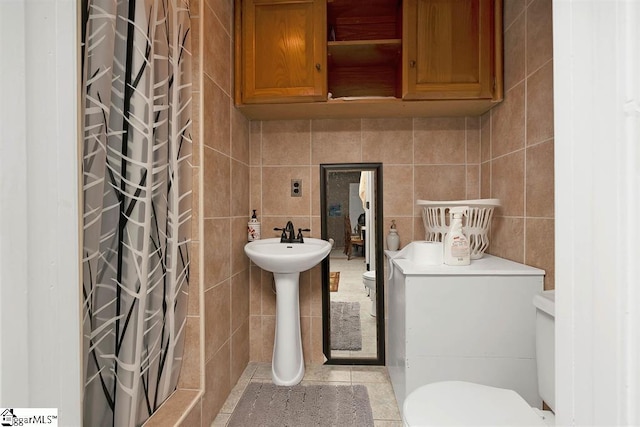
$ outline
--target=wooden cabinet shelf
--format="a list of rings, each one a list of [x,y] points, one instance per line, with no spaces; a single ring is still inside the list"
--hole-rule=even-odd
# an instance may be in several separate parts
[[[402,47],[401,39],[386,39],[378,40],[328,41],[328,87],[332,98],[360,96],[391,96],[395,97],[399,96],[398,72],[401,65]]]
[[[333,41],[328,41],[328,65],[338,67],[378,66],[382,65],[389,66],[389,65],[396,66],[401,59],[402,49],[402,43],[401,39],[386,39],[382,40]]]
[[[334,0],[327,3],[327,20],[329,39],[327,48],[328,56],[328,90],[332,98],[368,96],[391,97],[401,97],[402,40],[401,38],[402,30],[401,24],[402,10],[397,0],[376,0],[364,7],[358,0]]]

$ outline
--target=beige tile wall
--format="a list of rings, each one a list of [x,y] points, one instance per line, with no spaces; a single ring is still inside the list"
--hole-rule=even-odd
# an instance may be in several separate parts
[[[501,198],[503,207],[497,211],[493,223],[490,253],[541,268],[546,271],[545,288],[554,289],[554,168],[552,0],[509,0],[504,3],[505,77],[505,101],[481,117],[481,181],[481,196]]]
[[[233,107],[232,94],[232,29],[233,6],[231,1],[204,0],[203,17],[203,79],[202,141],[203,147],[202,172],[202,235],[204,272],[201,282],[204,293],[204,395],[202,401],[202,426],[208,426],[212,422],[249,361],[249,263],[243,252],[243,246],[246,241],[246,226],[249,210],[249,122]]]
[[[193,199],[192,258],[185,358],[180,377],[180,396],[184,396],[183,390],[204,391],[194,405],[172,405],[177,413],[172,418],[183,417],[182,426],[210,426],[249,361],[249,262],[243,252],[249,210],[249,121],[232,107],[232,29],[233,1],[192,0],[190,4],[192,22],[193,86],[193,139],[194,143],[193,170]]]

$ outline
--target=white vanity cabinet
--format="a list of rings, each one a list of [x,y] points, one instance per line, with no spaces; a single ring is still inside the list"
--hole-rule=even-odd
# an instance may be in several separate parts
[[[444,380],[462,380],[514,390],[532,405],[539,407],[542,401],[538,398],[535,353],[535,308],[532,302],[534,295],[543,290],[544,271],[497,257],[486,255],[481,259],[475,260],[468,266],[418,266],[406,259],[394,259],[388,267],[393,270],[391,277],[387,274],[385,291],[387,311],[386,363],[400,409],[407,395],[421,385]]]

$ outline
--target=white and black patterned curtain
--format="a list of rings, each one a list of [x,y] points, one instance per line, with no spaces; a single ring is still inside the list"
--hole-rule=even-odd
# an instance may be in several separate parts
[[[84,242],[83,246],[84,408],[84,426],[140,426],[176,388],[182,358],[186,319],[190,256],[189,250],[191,206],[191,75],[189,0],[84,0],[82,14],[83,109],[83,152]]]

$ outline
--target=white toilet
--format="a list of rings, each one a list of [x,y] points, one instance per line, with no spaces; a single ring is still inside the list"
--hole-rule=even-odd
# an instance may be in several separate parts
[[[376,284],[375,271],[365,271],[362,276],[364,285],[368,290],[371,301],[371,307],[370,312],[371,316],[376,316]]]
[[[406,426],[463,426],[481,425],[504,426],[551,426],[556,423],[553,412],[530,407],[528,403],[514,391],[462,381],[444,381],[424,385],[413,391],[405,400],[403,407],[403,419]],[[539,395],[551,409],[555,411],[555,346],[554,337],[555,291],[551,290],[536,295],[533,302],[536,308],[536,355]]]

